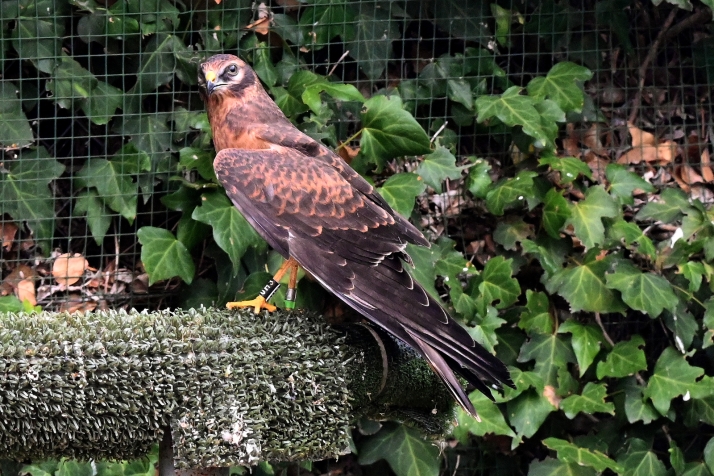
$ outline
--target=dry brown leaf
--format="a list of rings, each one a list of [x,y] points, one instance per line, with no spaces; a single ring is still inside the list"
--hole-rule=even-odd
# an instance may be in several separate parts
[[[257,8],[258,12],[258,19],[252,23],[247,26],[246,25],[246,29],[252,30],[259,34],[266,35],[270,32],[271,21],[272,19],[272,14],[268,6],[264,3],[260,3]]]
[[[19,282],[27,278],[34,278],[35,274],[34,270],[28,266],[23,264],[14,268],[10,274],[5,278],[0,286],[0,295],[8,295],[14,292]]]
[[[52,274],[58,284],[70,286],[78,282],[81,278],[85,270],[88,266],[88,263],[84,257],[80,254],[71,255],[70,253],[66,253],[57,257],[53,263]]]
[[[562,398],[558,396],[554,387],[550,385],[545,385],[542,395],[556,408],[559,408],[560,403]]]
[[[338,148],[338,153],[342,159],[349,164],[350,164],[352,160],[356,157],[360,150],[359,146],[355,147],[351,147],[346,144],[341,144]]]
[[[620,164],[625,164],[629,165],[638,164],[643,162],[648,163],[655,163],[658,165],[663,166],[673,162],[677,154],[677,144],[672,141],[666,141],[656,146],[650,145],[644,145],[635,147],[624,154],[616,161]]]
[[[628,122],[628,127],[630,134],[632,138],[631,144],[634,149],[641,146],[650,146],[655,145],[656,139],[654,135],[638,128],[632,124]]]
[[[61,304],[59,310],[61,312],[84,314],[86,312],[90,312],[96,309],[97,303],[93,301],[83,301],[81,294],[72,293],[68,296],[68,300],[62,303]]]
[[[697,183],[704,183],[704,178],[690,166],[685,164],[686,165],[682,165],[676,166],[674,171],[674,175],[679,177],[683,182],[689,185]]]
[[[17,297],[21,302],[26,300],[33,306],[37,305],[35,287],[34,283],[34,279],[30,278],[26,278],[18,282],[15,289],[15,293]]]
[[[565,138],[562,140],[564,152],[566,156],[576,157],[580,157],[581,153],[580,148],[578,144],[578,140],[574,138]]]
[[[691,188],[687,182],[682,179],[681,174],[677,171],[679,170],[675,169],[672,175],[672,176],[679,186],[681,190],[685,192],[686,194],[690,194]]]
[[[701,164],[701,170],[703,178],[706,183],[710,183],[714,182],[714,171],[710,165],[710,153],[708,149],[704,149],[702,153],[700,158]]]
[[[13,222],[3,222],[0,226],[0,233],[2,237],[2,245],[7,251],[11,250],[13,242],[15,238],[18,228]]]
[[[665,141],[657,146],[657,164],[661,166],[666,165],[674,161],[674,160],[677,155],[677,144],[672,141]]]
[[[262,18],[246,26],[246,29],[252,30],[256,33],[266,35],[270,32],[270,18]]]
[[[597,122],[595,123],[584,133],[583,140],[583,144],[595,153],[604,156],[608,155],[607,150],[603,146],[600,140],[600,133]]]
[[[591,151],[587,151],[584,156],[584,160],[590,168],[593,175],[593,179],[599,183],[603,183],[606,177],[605,175],[606,167],[610,164],[609,160],[603,158]]]

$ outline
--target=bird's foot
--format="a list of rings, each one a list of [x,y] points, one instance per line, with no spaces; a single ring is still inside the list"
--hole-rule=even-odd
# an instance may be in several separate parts
[[[245,301],[234,302],[230,302],[226,304],[226,305],[229,310],[236,309],[249,308],[253,308],[255,313],[260,313],[261,309],[264,309],[270,312],[274,312],[277,308],[277,307],[267,302],[263,296],[259,296],[254,299]]]

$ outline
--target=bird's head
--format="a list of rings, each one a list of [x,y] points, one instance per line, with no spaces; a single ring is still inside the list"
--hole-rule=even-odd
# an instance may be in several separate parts
[[[238,97],[242,94],[244,90],[257,84],[257,79],[255,74],[251,68],[243,61],[234,55],[220,54],[211,57],[200,65],[198,73],[198,83],[201,95],[204,101],[215,95],[221,96],[226,95],[232,95]]]

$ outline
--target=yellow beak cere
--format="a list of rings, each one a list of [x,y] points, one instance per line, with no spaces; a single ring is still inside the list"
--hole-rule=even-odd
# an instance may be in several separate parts
[[[205,73],[205,79],[208,81],[215,82],[216,78],[216,74],[215,71],[209,71]]]

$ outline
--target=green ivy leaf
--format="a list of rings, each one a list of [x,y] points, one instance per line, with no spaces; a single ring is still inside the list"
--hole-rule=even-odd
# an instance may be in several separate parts
[[[712,437],[707,443],[704,450],[703,454],[704,456],[704,460],[710,472],[714,472],[714,437]]]
[[[534,192],[534,183],[533,178],[537,176],[536,172],[528,171],[521,171],[514,177],[506,178],[501,180],[493,186],[490,189],[486,195],[486,203],[490,212],[496,215],[503,215],[505,208],[518,202],[522,202],[526,199],[532,197]]]
[[[423,161],[420,163],[415,172],[423,179],[425,183],[438,192],[441,191],[443,183],[446,179],[456,180],[461,178],[461,173],[464,167],[456,167],[456,158],[446,147],[440,146],[431,154],[425,155]]]
[[[48,186],[51,181],[59,177],[64,172],[65,167],[51,156],[43,146],[36,149],[22,151],[18,159],[7,162],[0,168],[0,212],[9,214],[14,220],[26,222],[33,233],[35,239],[40,242],[43,249],[48,251],[49,240],[53,238],[55,213],[54,198]]]
[[[67,459],[62,459],[54,476],[93,476],[95,473],[91,463]]]
[[[86,215],[87,224],[96,243],[101,245],[111,224],[112,220],[111,213],[103,203],[96,190],[92,189],[82,191],[77,197],[74,209],[75,214],[79,216]]]
[[[549,142],[548,136],[541,126],[541,116],[534,106],[534,101],[531,97],[520,95],[521,88],[514,86],[508,89],[500,96],[481,96],[476,99],[475,104],[478,112],[477,119],[480,123],[492,118],[496,117],[509,127],[522,126],[524,133],[534,138],[544,146]]]
[[[555,239],[547,235],[541,234],[534,240],[525,239],[521,244],[524,255],[531,255],[536,258],[546,273],[545,276],[552,280],[557,273],[563,269],[563,263],[572,251],[572,245],[570,240]]]
[[[142,244],[141,259],[149,277],[149,284],[178,276],[189,285],[193,281],[195,270],[194,264],[189,252],[183,244],[169,231],[161,228],[144,226],[137,231],[138,240]]]
[[[195,220],[191,218],[191,213],[184,212],[177,226],[177,238],[189,251],[202,242],[210,233],[210,227],[204,223]]]
[[[645,355],[643,351],[640,347],[645,345],[643,338],[638,335],[634,335],[629,341],[617,342],[604,361],[597,364],[597,378],[600,380],[606,377],[620,378],[630,376],[639,371],[646,370],[647,366]]]
[[[278,79],[278,73],[272,61],[270,47],[264,42],[259,42],[253,50],[253,68],[261,81],[269,87],[271,87],[275,85]]]
[[[526,391],[507,403],[507,412],[510,424],[516,429],[517,436],[513,440],[511,447],[515,448],[523,438],[530,438],[536,433],[549,414],[557,410],[546,397],[531,389]]]
[[[498,338],[495,331],[507,322],[503,319],[499,318],[497,311],[493,306],[488,306],[485,313],[473,320],[474,325],[467,327],[467,329],[472,338],[490,352],[495,354],[495,347],[498,343]]]
[[[688,261],[685,263],[678,265],[678,272],[686,277],[689,282],[688,290],[692,292],[697,292],[701,287],[703,275],[705,274],[705,268],[703,262]]]
[[[39,71],[48,74],[52,74],[57,60],[61,55],[61,39],[64,35],[63,23],[57,18],[47,17],[43,18],[19,17],[16,21],[16,26],[12,33],[12,44],[19,57],[32,62]]]
[[[325,93],[334,99],[342,101],[351,101],[364,103],[365,99],[359,91],[353,85],[349,84],[333,83],[329,82],[323,78],[316,77],[320,79],[313,84],[306,87],[301,97],[303,102],[315,113],[319,114],[324,105],[324,103],[321,97],[321,93]]]
[[[474,165],[469,168],[469,174],[467,180],[467,186],[469,191],[474,197],[482,199],[486,197],[489,190],[493,182],[490,176],[491,167],[487,162],[482,159],[477,159],[471,158]]]
[[[570,157],[557,157],[553,155],[545,156],[539,159],[539,164],[548,166],[552,169],[560,172],[560,178],[559,183],[566,185],[571,183],[581,175],[592,179],[592,172],[589,166],[584,162],[578,158]]]
[[[518,362],[527,362],[531,360],[535,360],[534,372],[543,378],[545,384],[555,386],[557,383],[557,374],[559,369],[566,366],[569,363],[575,362],[575,357],[571,348],[566,339],[559,335],[533,334],[530,338],[522,347],[518,358]]]
[[[157,164],[161,158],[168,155],[167,151],[171,149],[172,145],[172,133],[167,125],[167,121],[171,116],[167,114],[142,114],[140,115],[129,115],[127,119],[121,124],[120,131],[123,135],[131,136],[131,142],[138,150],[148,153],[151,159],[151,163]]]
[[[654,371],[648,382],[647,387],[644,391],[644,395],[651,399],[658,412],[664,415],[669,411],[671,400],[690,391],[696,379],[704,374],[704,370],[699,367],[693,367],[687,362],[685,357],[671,347],[667,347],[661,354],[655,365]]]
[[[562,269],[554,274],[552,278],[546,282],[548,291],[552,293],[556,292],[565,298],[570,305],[572,312],[580,311],[608,313],[609,312],[624,312],[626,308],[618,296],[606,285],[605,272],[610,269],[614,260],[611,255],[601,259],[597,259],[596,249],[586,255],[584,264]]]
[[[22,108],[22,100],[18,97],[19,89],[15,83],[3,79],[0,83],[0,121],[3,125],[3,131],[0,137],[0,147],[7,149],[18,149],[26,147],[30,145],[34,142],[34,135],[27,118]]]
[[[398,156],[427,154],[431,151],[428,137],[423,129],[409,112],[402,109],[402,103],[399,97],[377,95],[366,101],[361,115],[362,131],[360,155],[367,161],[376,164],[377,171],[381,171],[387,160]]]
[[[440,237],[436,243],[432,244],[432,248],[437,254],[437,258],[433,265],[435,274],[444,277],[447,283],[458,282],[459,276],[463,273],[473,273],[474,269],[461,252],[455,250],[456,242],[446,237]]]
[[[521,292],[518,281],[512,277],[512,259],[507,260],[501,256],[496,256],[487,262],[480,276],[481,279],[478,287],[481,297],[486,304],[490,305],[498,302],[494,307],[501,309],[508,307],[516,301]]]
[[[477,409],[481,422],[477,422],[474,418],[461,409],[459,409],[457,417],[458,425],[454,427],[453,435],[461,441],[468,441],[468,435],[483,436],[487,434],[503,435],[512,437],[516,436],[515,432],[508,426],[502,413],[498,406],[487,397],[480,392],[474,391],[469,396],[471,401]]]
[[[387,423],[380,431],[362,444],[359,455],[359,462],[363,465],[371,464],[381,459],[386,460],[391,468],[397,476],[426,476],[430,475],[437,476],[439,472],[439,449],[432,443],[423,439],[417,430],[401,424]]]
[[[211,152],[204,150],[191,147],[184,147],[179,152],[179,165],[186,170],[197,170],[199,174],[203,179],[211,182],[218,183],[213,166],[213,160],[215,155]]]
[[[359,9],[356,16],[350,15],[349,22],[355,22],[353,30],[349,30],[345,38],[346,42],[345,47],[368,78],[374,80],[381,77],[387,66],[387,58],[392,57],[392,44],[394,40],[401,38],[397,22],[391,19],[389,12],[382,8],[378,8],[376,4],[362,2],[360,3],[352,4],[354,9]]]
[[[303,44],[316,50],[325,46],[330,40],[339,35],[344,37],[347,23],[346,2],[343,0],[326,0],[315,4],[315,6],[307,8],[300,17],[299,24],[306,33],[308,38]]]
[[[677,446],[675,441],[671,441],[669,450],[670,456],[670,462],[672,467],[675,471],[675,474],[681,474],[684,472],[685,464],[685,459],[684,454],[681,449]]]
[[[664,465],[658,458],[656,454],[648,449],[650,448],[644,441],[632,438],[628,449],[618,458],[618,462],[624,469],[625,476],[664,476],[668,474]]]
[[[617,216],[619,211],[615,202],[605,190],[602,186],[589,187],[585,194],[585,198],[579,202],[571,204],[570,209],[571,215],[567,222],[572,224],[576,235],[583,243],[586,248],[591,248],[604,242],[605,238],[605,230],[601,219],[606,217],[611,218]]]
[[[152,93],[160,86],[169,82],[173,79],[176,69],[176,59],[173,52],[175,42],[177,38],[169,34],[156,34],[149,40],[143,52],[139,57],[139,68],[136,74],[137,80],[135,84],[127,93],[128,99],[126,113],[138,113],[142,110],[141,102],[146,95]],[[184,45],[179,39],[179,44]]]
[[[595,326],[582,324],[573,319],[569,319],[558,327],[558,333],[571,333],[571,344],[577,360],[579,368],[579,374],[581,378],[590,366],[599,352],[604,339],[601,329]]]
[[[625,394],[625,414],[629,423],[634,423],[641,420],[644,424],[648,424],[657,419],[661,416],[654,407],[649,399],[645,398],[643,392],[644,388],[639,385],[635,377],[625,379],[620,388],[624,388]]]
[[[225,251],[236,268],[240,266],[240,261],[248,248],[260,246],[264,243],[258,234],[239,212],[223,192],[211,192],[201,195],[201,205],[193,211],[192,218],[197,221],[211,225],[213,229],[213,237],[218,246]]]
[[[407,172],[392,175],[384,184],[378,191],[392,208],[400,214],[406,217],[410,216],[415,204],[415,198],[424,192],[426,188],[424,181],[414,173]]]
[[[702,462],[691,462],[684,465],[682,476],[712,476],[706,464]]]
[[[635,219],[639,221],[649,220],[653,220],[665,223],[670,223],[681,220],[684,212],[692,209],[686,194],[679,189],[667,188],[659,196],[659,201],[649,201],[635,216]]]
[[[492,34],[488,26],[490,14],[487,3],[469,0],[445,0],[444,2],[431,4],[434,11],[434,21],[438,27],[449,35],[463,40],[476,41],[485,47],[489,47],[489,42],[492,38]]]
[[[521,218],[504,222],[499,222],[493,234],[493,239],[507,250],[515,250],[517,242],[522,242],[534,233],[533,225],[527,224]]]
[[[81,170],[77,172],[75,176],[81,186],[94,187],[106,205],[113,210],[119,213],[132,224],[136,214],[138,195],[138,183],[132,179],[132,176],[151,169],[150,159],[146,153],[138,151],[132,143],[127,143],[111,160],[92,158],[87,161]]]
[[[592,72],[586,68],[571,62],[559,62],[552,67],[545,77],[537,77],[531,80],[527,86],[528,94],[536,99],[550,98],[558,104],[563,111],[568,112],[574,111],[579,113],[582,109],[584,100],[584,93],[577,83],[579,81],[586,81],[592,77]]]
[[[609,164],[606,168],[606,176],[610,184],[609,190],[612,195],[619,198],[622,203],[631,205],[635,202],[632,196],[635,190],[642,190],[648,193],[654,192],[655,188],[652,184],[643,179],[639,175],[629,171],[624,166],[617,164]]]
[[[665,325],[671,330],[674,335],[674,342],[677,348],[680,352],[685,353],[690,347],[700,327],[700,325],[691,313],[688,311],[687,306],[684,301],[679,301],[673,311],[665,311],[662,315]]]
[[[554,330],[554,323],[553,318],[550,313],[550,304],[547,295],[541,292],[535,292],[529,289],[526,292],[527,303],[525,311],[521,314],[518,326],[529,334],[535,333],[546,334],[552,334]]]
[[[607,287],[620,291],[623,301],[631,308],[647,313],[653,318],[658,317],[664,309],[673,310],[679,301],[674,292],[671,285],[666,279],[651,272],[644,273],[638,268],[626,261],[622,261],[617,264],[614,273],[606,274]]]
[[[613,460],[606,455],[599,451],[580,447],[567,441],[560,439],[551,437],[543,440],[543,444],[547,447],[557,452],[558,459],[567,463],[575,463],[581,466],[591,467],[599,473],[609,469],[619,474],[623,472],[623,468]]]
[[[636,242],[639,245],[636,249],[639,253],[652,259],[656,257],[656,251],[652,240],[644,234],[642,230],[636,223],[628,222],[621,218],[617,218],[612,224],[607,231],[609,238],[617,241],[624,240],[625,244],[629,246]]]
[[[593,382],[588,382],[585,386],[581,395],[573,395],[561,401],[560,407],[569,419],[573,419],[578,413],[583,412],[590,414],[597,413],[607,413],[614,415],[615,411],[615,407],[613,403],[604,401],[607,395],[607,386],[603,383],[597,384]]]
[[[534,460],[531,464],[529,468],[528,476],[596,476],[597,472],[593,468],[584,466],[574,463],[567,463],[560,460],[547,457],[543,461]]]
[[[550,236],[556,239],[560,239],[560,231],[563,227],[571,215],[567,200],[563,197],[562,193],[554,188],[551,188],[546,194],[544,201],[542,220],[543,227]]]
[[[23,303],[14,295],[10,295],[6,296],[0,296],[0,312],[5,313],[18,313],[23,311]]]

